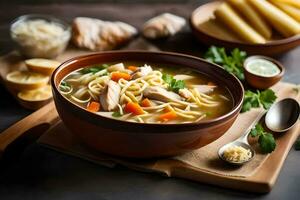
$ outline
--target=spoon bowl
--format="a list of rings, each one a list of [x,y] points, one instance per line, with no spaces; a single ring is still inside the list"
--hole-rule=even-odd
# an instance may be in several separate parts
[[[267,128],[274,132],[284,132],[292,128],[296,123],[299,117],[300,112],[300,108],[299,103],[295,100],[291,98],[287,98],[280,101],[272,106],[267,113],[265,119],[265,123],[267,127]]]
[[[249,144],[244,142],[245,141],[236,140],[221,147],[218,152],[218,155],[220,159],[233,165],[235,165],[239,166],[244,164],[248,162],[253,159],[255,155],[255,151],[254,150]],[[239,162],[237,162],[226,160],[223,155],[226,149],[231,148],[229,147],[240,146],[246,149],[246,150],[250,150],[251,154],[251,158],[247,160]]]

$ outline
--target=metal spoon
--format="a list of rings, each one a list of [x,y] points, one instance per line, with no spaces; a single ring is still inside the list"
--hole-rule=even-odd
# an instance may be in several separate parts
[[[269,110],[266,115],[265,119],[265,123],[268,128],[269,129],[274,132],[284,132],[292,128],[296,123],[299,117],[300,112],[300,108],[299,103],[295,100],[290,98],[286,98],[273,105]]]
[[[248,142],[248,136],[251,131],[252,128],[258,123],[261,118],[266,112],[267,111],[265,111],[260,114],[243,134],[237,139],[229,143],[224,145],[219,149],[218,154],[219,158],[224,161],[234,165],[242,165],[251,160],[252,160],[255,155],[255,152]],[[230,161],[224,158],[223,155],[225,150],[230,147],[234,147],[235,146],[240,146],[246,149],[246,150],[250,150],[251,154],[251,158],[247,160],[240,162],[238,162]]]
[[[265,120],[266,126],[271,130],[275,132],[283,132],[288,130],[294,126],[297,121],[299,117],[300,112],[300,108],[299,104],[296,100],[289,98],[280,101],[274,104],[269,110],[266,115]],[[248,140],[248,136],[254,126],[260,121],[261,117],[265,115],[266,111],[261,113],[246,131],[243,135],[234,141],[224,145],[219,149],[218,154],[219,158],[231,164],[238,165],[242,165],[252,160],[255,155],[254,149],[249,145]],[[223,157],[223,154],[226,149],[234,146],[241,146],[246,149],[250,150],[252,157],[245,161],[239,162],[235,162],[227,160]]]

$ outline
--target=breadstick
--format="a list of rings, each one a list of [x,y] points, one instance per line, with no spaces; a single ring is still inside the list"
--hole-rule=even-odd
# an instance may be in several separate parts
[[[225,27],[215,19],[211,19],[198,25],[198,28],[204,32],[217,38],[229,41],[238,42],[242,42],[231,30]]]
[[[221,21],[228,27],[243,40],[246,42],[255,43],[265,43],[266,41],[263,37],[252,28],[234,11],[229,4],[225,3],[224,3],[219,6],[215,12],[216,19]]]
[[[267,1],[263,0],[249,0],[249,1],[272,25],[275,29],[285,37],[289,37],[297,34],[300,33],[300,24],[295,20],[275,6]]]
[[[241,15],[245,18],[254,29],[264,37],[267,39],[270,39],[272,34],[272,29],[271,27],[259,13],[251,6],[247,0],[229,0],[229,2],[233,7],[239,11]]]
[[[278,2],[285,3],[289,4],[298,8],[300,8],[300,0],[275,0]]]
[[[297,8],[290,5],[291,4],[282,3],[279,1],[271,0],[270,2],[272,3],[282,10],[293,18],[299,22],[300,22],[300,8]]]

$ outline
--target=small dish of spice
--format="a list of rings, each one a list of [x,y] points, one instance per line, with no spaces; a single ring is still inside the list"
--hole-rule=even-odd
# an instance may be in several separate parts
[[[281,63],[272,58],[264,56],[249,56],[244,62],[244,72],[246,80],[249,84],[251,86],[258,89],[266,89],[272,86],[278,82],[279,81],[280,81],[284,73],[284,68]]]

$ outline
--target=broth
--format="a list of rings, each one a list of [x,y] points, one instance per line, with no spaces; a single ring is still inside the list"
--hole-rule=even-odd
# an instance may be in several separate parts
[[[161,65],[154,63],[146,64],[139,62],[122,62],[118,63],[101,64],[92,66],[88,66],[75,71],[66,76],[59,85],[60,92],[68,99],[74,103],[87,110],[103,116],[121,120],[144,123],[191,123],[220,117],[231,110],[233,106],[233,100],[228,90],[204,75],[187,68]]]

